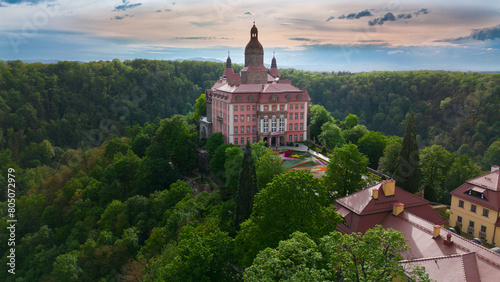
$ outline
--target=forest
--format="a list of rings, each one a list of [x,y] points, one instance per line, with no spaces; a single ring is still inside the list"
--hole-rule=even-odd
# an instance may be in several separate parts
[[[158,61],[137,59],[130,61],[92,62],[86,63],[28,64],[18,61],[0,62],[0,165],[1,169],[0,228],[7,231],[9,206],[7,200],[8,171],[14,171],[16,232],[15,249],[16,275],[7,272],[9,248],[7,232],[0,232],[1,281],[230,281],[295,280],[322,281],[343,278],[366,281],[379,279],[379,272],[363,272],[361,279],[359,265],[351,259],[354,251],[360,257],[369,253],[371,263],[393,275],[405,275],[397,262],[406,246],[400,233],[376,228],[357,238],[336,233],[335,228],[340,219],[331,205],[333,199],[365,187],[361,177],[367,165],[391,176],[395,173],[405,131],[413,113],[420,149],[421,184],[428,199],[445,204],[449,199],[447,193],[465,181],[500,163],[500,76],[494,74],[432,72],[381,72],[350,74],[309,73],[290,69],[280,71],[297,85],[307,89],[312,99],[310,122],[311,138],[330,151],[338,164],[356,158],[357,166],[349,167],[341,174],[330,165],[323,180],[305,171],[291,171],[282,166],[278,155],[259,143],[243,148],[223,143],[221,134],[214,134],[207,140],[198,140],[197,118],[205,113],[203,89],[210,87],[223,71],[224,65],[219,63]],[[192,189],[195,177],[212,188],[207,191]],[[416,268],[412,274],[426,282],[424,270]],[[356,180],[355,185],[341,184],[346,175]],[[201,146],[207,150],[207,158],[198,158]],[[377,247],[366,242],[379,240]]]

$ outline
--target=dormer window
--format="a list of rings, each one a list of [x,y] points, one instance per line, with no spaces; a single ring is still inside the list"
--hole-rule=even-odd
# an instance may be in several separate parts
[[[467,194],[476,198],[483,199],[483,200],[487,200],[485,193],[485,190],[487,189],[476,187],[474,187],[466,192]]]
[[[241,101],[241,97],[239,96],[237,96],[236,99],[237,102],[240,102]]]
[[[254,100],[253,96],[249,96],[248,99],[250,102],[253,102]]]

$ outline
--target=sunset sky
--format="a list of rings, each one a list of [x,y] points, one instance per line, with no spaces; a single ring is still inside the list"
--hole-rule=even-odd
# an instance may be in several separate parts
[[[254,20],[259,30],[259,39],[264,47],[265,61],[269,65],[274,51],[279,67],[292,67],[306,70],[327,71],[413,70],[418,69],[472,71],[500,71],[500,1],[435,1],[414,1],[410,0],[388,1],[341,1],[323,0],[301,1],[251,1],[233,0],[185,1],[108,0],[100,1],[66,0],[53,1],[35,0],[0,0],[0,60],[69,60],[84,61],[143,58],[172,60],[193,58],[225,61],[229,50],[233,62],[242,64],[244,48],[249,39],[249,32]]]

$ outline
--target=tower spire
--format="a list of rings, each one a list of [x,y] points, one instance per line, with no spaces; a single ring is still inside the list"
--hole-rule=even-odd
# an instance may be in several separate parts
[[[230,56],[230,52],[228,49],[228,57],[226,62],[226,66],[227,70],[228,68],[232,68],[232,62]]]

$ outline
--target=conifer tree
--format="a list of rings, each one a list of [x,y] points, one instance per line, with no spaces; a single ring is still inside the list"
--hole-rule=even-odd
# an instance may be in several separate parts
[[[241,171],[239,177],[237,194],[235,199],[236,203],[235,226],[238,230],[240,224],[250,217],[254,201],[254,195],[258,192],[257,179],[255,164],[254,158],[253,158],[251,145],[247,143],[242,161]]]
[[[399,154],[398,166],[396,171],[394,174],[394,178],[397,182],[397,186],[411,193],[418,192],[421,186],[421,175],[419,151],[417,140],[417,136],[415,122],[415,118],[413,112],[411,112],[408,121],[404,137],[403,138],[401,150]]]

